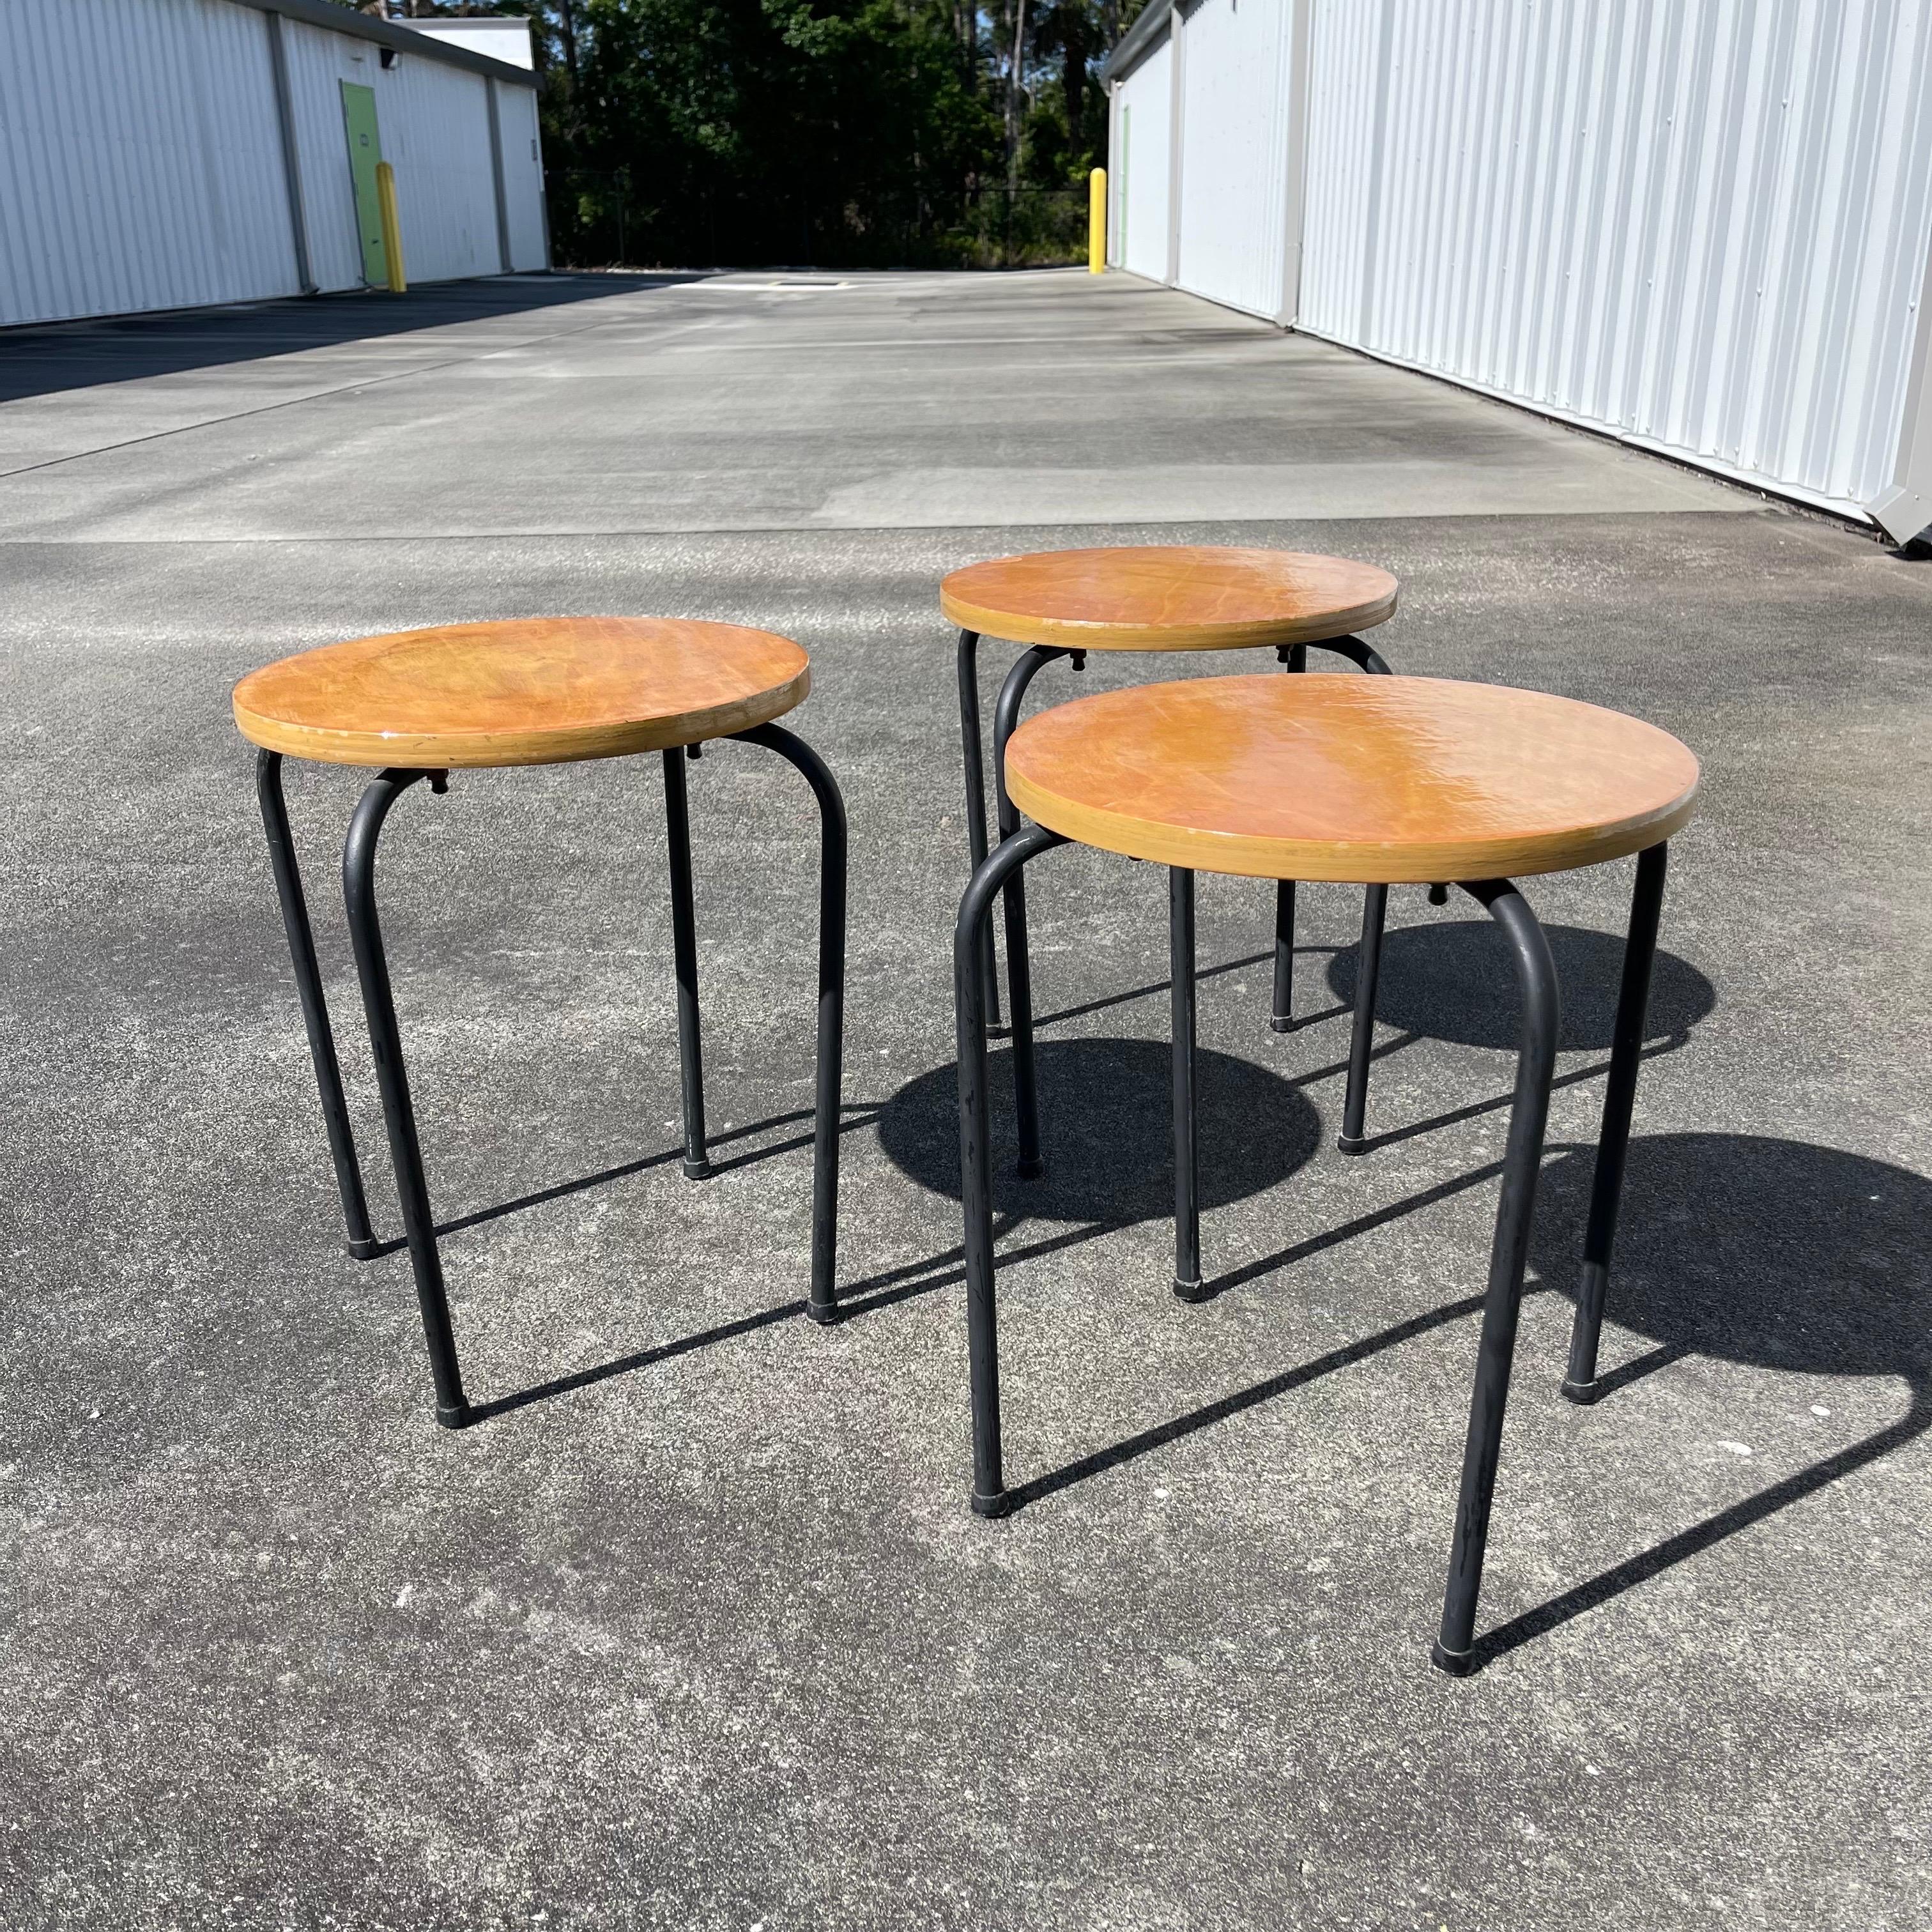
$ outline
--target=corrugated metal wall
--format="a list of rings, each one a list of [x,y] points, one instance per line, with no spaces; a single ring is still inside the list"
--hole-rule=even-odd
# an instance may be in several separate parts
[[[1165,39],[1136,68],[1119,90],[1116,112],[1120,148],[1113,169],[1120,228],[1113,259],[1132,273],[1163,280],[1168,274],[1172,72],[1170,45]]]
[[[500,272],[484,77],[427,58],[400,58],[392,69],[382,68],[374,44],[290,21],[286,23],[290,74],[316,280],[325,289],[348,288],[361,283],[361,268],[340,88],[344,80],[374,91],[382,156],[394,166],[406,269],[412,283]]]
[[[0,324],[197,304],[299,292],[265,16],[218,0],[58,0],[4,8],[0,62]]]
[[[406,52],[386,70],[373,42],[221,0],[30,0],[1,8],[0,92],[0,325],[260,298],[300,291],[270,48],[278,26],[286,52],[311,274],[322,290],[353,289],[362,281],[339,83],[345,78],[374,89],[383,154],[395,168],[406,268],[412,283],[494,274],[502,270],[486,76],[430,55]],[[529,86],[496,83],[511,267],[536,270],[547,265],[535,94]]]
[[[1870,504],[1892,480],[1932,217],[1932,8],[1920,0],[1313,0],[1300,326],[1720,468],[1848,508]]]
[[[1292,9],[1276,0],[1202,0],[1184,19],[1180,40],[1182,105],[1178,285],[1238,308],[1283,320],[1292,87]]]
[[[497,88],[512,269],[519,272],[541,271],[548,266],[548,225],[544,198],[537,95],[533,90],[499,83]]]

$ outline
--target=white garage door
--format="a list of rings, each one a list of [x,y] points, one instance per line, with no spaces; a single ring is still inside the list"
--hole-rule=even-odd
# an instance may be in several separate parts
[[[1118,104],[1118,136],[1114,188],[1118,216],[1114,260],[1134,274],[1164,280],[1168,272],[1172,105],[1172,57],[1170,44],[1166,40],[1136,66],[1120,86]]]
[[[1180,286],[1220,302],[1274,319],[1284,312],[1294,10],[1281,0],[1205,0],[1185,18],[1182,49],[1181,238],[1178,279]]]

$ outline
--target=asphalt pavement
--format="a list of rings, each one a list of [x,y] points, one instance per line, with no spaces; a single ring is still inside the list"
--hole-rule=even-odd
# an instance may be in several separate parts
[[[1855,1928],[1908,1932],[1932,1922],[1932,566],[1869,536],[1427,380],[1121,276],[1080,274],[546,278],[45,329],[0,337],[0,1922],[9,1927]],[[1559,1400],[1631,870],[1628,862],[1526,888],[1553,935],[1567,1017],[1479,1625],[1482,1668],[1463,1682],[1428,1661],[1441,1598],[1512,1066],[1514,998],[1504,954],[1468,901],[1392,893],[1370,1147],[1336,1152],[1359,891],[1309,886],[1297,962],[1301,1025],[1268,1025],[1271,894],[1252,880],[1200,885],[1205,1269],[1219,1292],[1199,1306],[1170,1288],[1166,887],[1156,868],[1072,850],[1041,861],[1030,893],[1048,1174],[997,1193],[1008,1471],[1026,1505],[1000,1522],[973,1517],[969,1476],[950,935],[965,869],[952,643],[935,587],[950,568],[1009,551],[1113,541],[1256,542],[1366,559],[1402,584],[1396,616],[1375,635],[1400,670],[1507,682],[1633,712],[1683,737],[1704,761],[1698,821],[1675,844],[1604,1360],[1608,1396],[1587,1410]],[[690,770],[709,1101],[718,1168],[687,1181],[678,1160],[678,1078],[661,776],[652,760],[458,775],[446,797],[412,791],[385,834],[380,889],[458,1336],[479,1426],[438,1430],[405,1256],[347,1258],[255,802],[227,693],[245,670],[301,648],[425,623],[577,612],[703,616],[782,631],[814,659],[813,693],[794,719],[844,787],[854,872],[838,1271],[847,1318],[820,1330],[802,1318],[808,1263],[816,832],[808,794],[748,747],[716,746]],[[289,791],[371,1196],[382,1232],[398,1218],[341,911],[335,859],[357,788],[342,770],[294,766]],[[1044,673],[1037,702],[1149,676],[1234,668],[1192,658]]]

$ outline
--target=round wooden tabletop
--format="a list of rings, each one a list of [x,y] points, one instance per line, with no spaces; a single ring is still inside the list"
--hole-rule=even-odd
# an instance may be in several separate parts
[[[397,632],[322,646],[273,663],[244,677],[233,692],[234,716],[243,735],[262,747],[307,759],[359,766],[424,769],[515,766],[569,762],[659,749],[744,730],[790,712],[809,690],[808,658],[799,644],[776,634],[716,622],[584,616],[468,624]]]
[[[1279,675],[1205,678],[1106,692],[1058,706],[1028,719],[1008,741],[1006,775],[1010,797],[1035,822],[1086,844],[1174,866],[1250,876],[1390,884],[1482,880],[1563,870],[1617,858],[1666,839],[1691,817],[1700,772],[1689,748],[1662,730],[1612,710],[1535,692],[1420,677]]]
[[[1316,642],[1380,624],[1394,613],[1399,589],[1395,578],[1374,565],[1318,555],[1215,545],[1092,548],[1034,554],[982,562],[950,573],[941,583],[942,612],[959,628],[1012,642],[1090,650],[1208,650]]]

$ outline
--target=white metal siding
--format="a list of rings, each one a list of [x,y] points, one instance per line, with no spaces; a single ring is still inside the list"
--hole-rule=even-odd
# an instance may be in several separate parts
[[[270,44],[279,25],[286,56],[311,274],[323,290],[358,287],[362,278],[340,88],[345,78],[374,90],[383,152],[395,168],[406,266],[412,282],[496,274],[502,268],[484,76],[407,50],[386,70],[374,44],[222,0],[0,0],[0,325],[294,295],[299,286]],[[518,82],[499,82],[506,203],[514,268],[546,266],[536,93]]]
[[[411,283],[496,274],[500,271],[484,77],[422,57],[400,55],[392,68],[382,68],[374,44],[288,21],[288,54],[315,280],[323,290],[355,288],[363,280],[340,86],[345,80],[374,90],[382,155],[394,168],[405,268]],[[504,104],[529,90],[508,85],[499,90]]]
[[[362,261],[340,87],[342,78],[373,87],[379,68],[378,50],[370,44],[284,20],[296,145],[303,185],[312,274],[318,288],[326,291],[352,289],[362,284]],[[405,266],[411,269],[409,229],[404,232]],[[386,138],[378,97],[379,132]]]
[[[1172,73],[1171,42],[1164,39],[1126,78],[1118,91],[1120,150],[1115,166],[1122,230],[1118,245],[1119,262],[1130,272],[1164,281],[1168,268]]]
[[[548,267],[547,224],[544,208],[538,103],[535,91],[510,84],[497,87],[512,268],[517,272],[539,271]]]
[[[1204,0],[1184,20],[1181,63],[1182,95],[1179,286],[1230,305],[1273,318],[1283,313],[1291,100],[1292,9],[1285,0]]]
[[[5,8],[5,56],[0,59],[0,325],[295,294],[298,286],[265,15],[218,0],[32,0]]]
[[[412,280],[432,281],[500,273],[501,266],[486,80],[482,75],[430,61],[403,56],[394,68],[377,73],[376,98],[383,155],[394,166],[405,259]]]
[[[1850,508],[1872,502],[1892,478],[1932,214],[1932,7],[1924,0],[1313,0],[1300,323],[1317,333],[1477,385],[1739,475]]]

